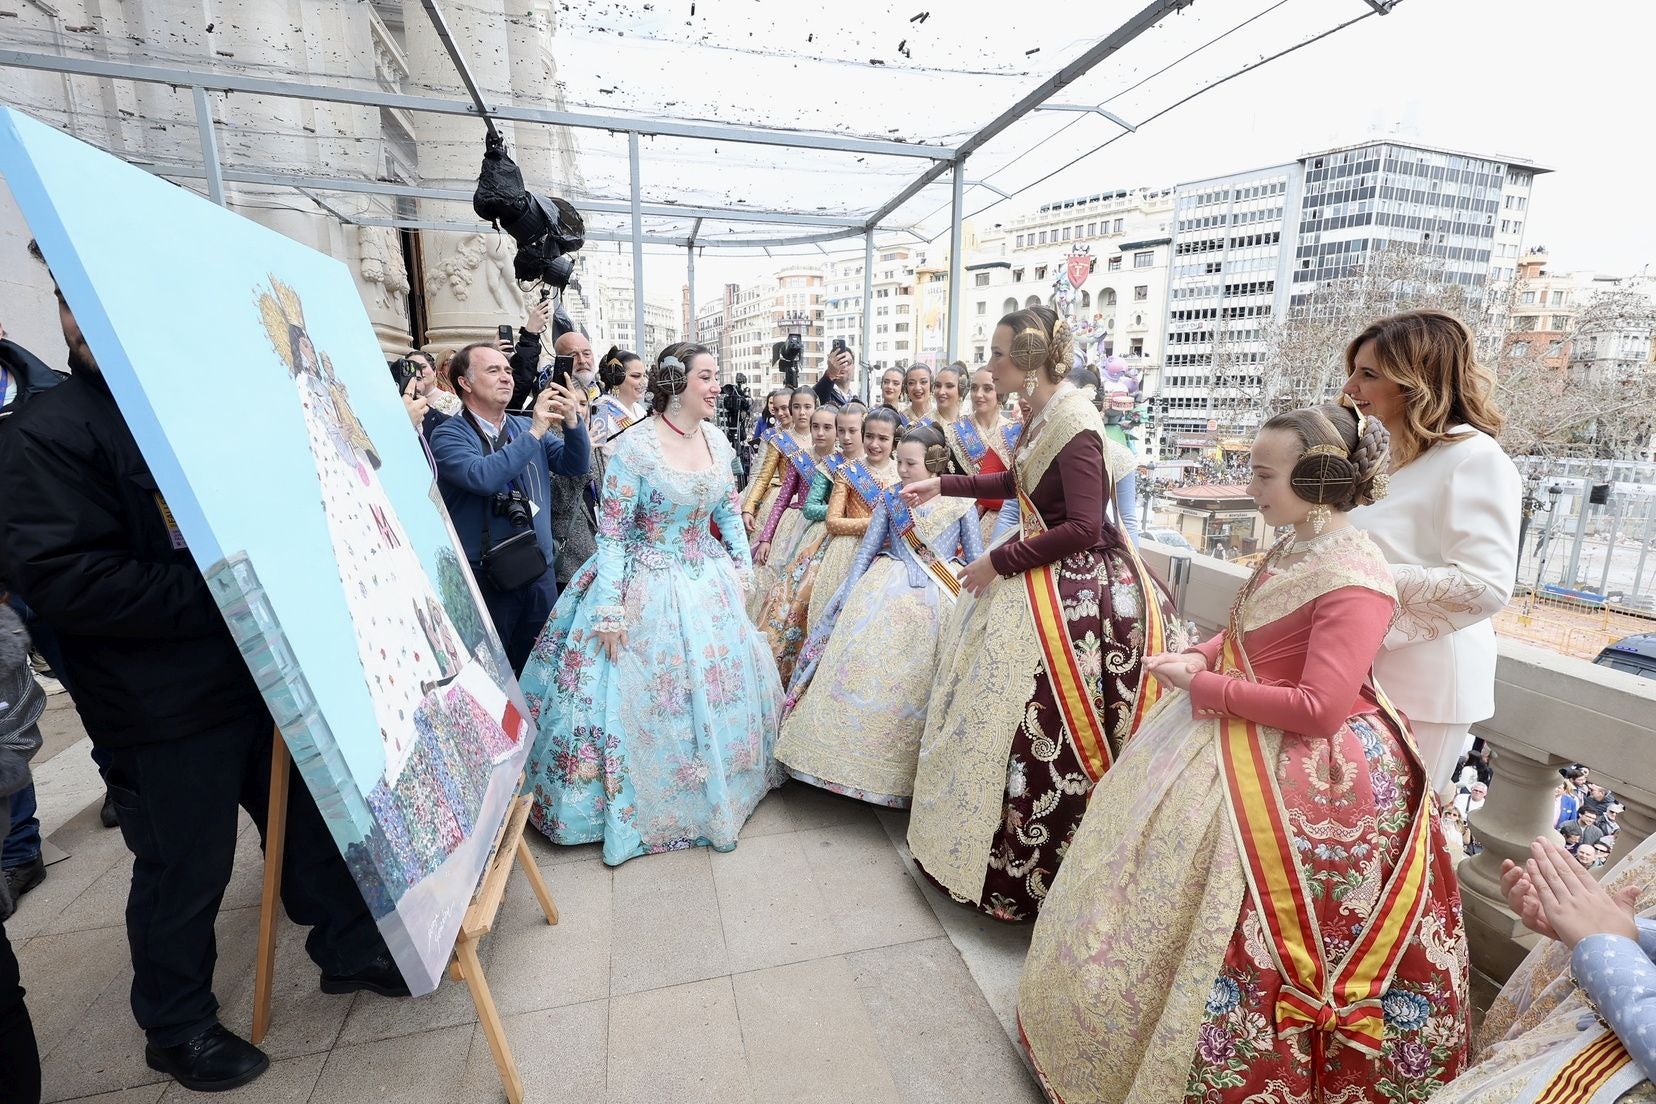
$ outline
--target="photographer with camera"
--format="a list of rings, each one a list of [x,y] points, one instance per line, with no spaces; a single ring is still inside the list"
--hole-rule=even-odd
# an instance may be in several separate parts
[[[555,555],[549,507],[552,475],[584,476],[590,468],[590,444],[570,390],[554,381],[537,392],[530,417],[507,412],[514,388],[512,366],[498,348],[485,342],[463,347],[450,362],[451,379],[465,409],[436,428],[429,441],[437,463],[439,488],[514,672],[520,672],[556,600],[556,580],[550,569]],[[561,421],[562,436],[549,431]]]

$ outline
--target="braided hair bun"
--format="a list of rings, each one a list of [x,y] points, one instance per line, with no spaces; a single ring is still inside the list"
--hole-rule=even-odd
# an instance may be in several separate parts
[[[936,424],[929,424],[924,426],[910,429],[904,432],[898,444],[916,443],[924,448],[924,464],[927,471],[932,474],[945,474],[951,469],[950,455],[944,433]]]
[[[1006,314],[997,325],[1009,327],[1013,335],[1008,356],[1015,367],[1025,373],[1039,373],[1046,382],[1055,383],[1062,381],[1070,370],[1073,357],[1074,339],[1070,324],[1049,307],[1038,306]]]
[[[1290,485],[1295,495],[1304,501],[1342,511],[1373,503],[1384,496],[1390,437],[1384,425],[1376,418],[1364,417],[1352,409],[1332,402],[1275,415],[1261,427],[1261,432],[1282,431],[1297,436],[1303,452],[1290,473]]]
[[[638,354],[614,345],[599,362],[598,373],[599,383],[604,390],[609,391],[619,387],[626,377],[626,366],[630,361],[642,361]]]
[[[687,387],[693,358],[703,355],[712,355],[711,350],[705,346],[693,343],[681,342],[667,345],[658,356],[657,361],[649,376],[648,385],[654,412],[661,413],[669,409],[674,398],[683,394]]]

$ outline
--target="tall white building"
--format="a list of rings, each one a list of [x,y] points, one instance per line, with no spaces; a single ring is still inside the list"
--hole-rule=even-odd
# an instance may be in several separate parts
[[[1293,306],[1306,302],[1321,284],[1354,276],[1381,250],[1404,247],[1433,263],[1435,281],[1463,286],[1474,296],[1514,277],[1520,255],[1533,178],[1546,170],[1511,158],[1475,155],[1393,140],[1378,140],[1305,155],[1295,162],[1190,182],[1176,188],[1174,251],[1166,321],[1166,365],[1160,393],[1164,401],[1162,454],[1190,453],[1211,447],[1217,437],[1248,434],[1260,418],[1244,397],[1259,388],[1268,325]]]
[[[630,257],[594,249],[576,254],[576,272],[581,291],[566,293],[566,307],[576,325],[584,330],[597,355],[601,356],[613,345],[637,353],[650,362],[664,346],[678,340],[682,324],[681,305],[667,298],[645,292],[645,329],[641,343],[636,334],[634,287]]]
[[[966,281],[961,293],[962,315],[957,331],[960,356],[975,366],[986,362],[995,324],[1006,313],[1038,304],[1055,305],[1069,278],[1066,264],[1072,255],[1086,254],[1092,262],[1077,287],[1069,288],[1070,315],[1089,362],[1095,365],[1112,354],[1127,358],[1134,373],[1151,382],[1161,370],[1162,315],[1168,280],[1173,205],[1172,190],[1142,188],[1098,193],[1044,203],[1035,212],[974,231],[967,254]]]
[[[824,272],[819,265],[795,265],[780,270],[772,279],[753,287],[736,289],[725,312],[731,349],[725,364],[726,376],[734,382],[735,373],[741,373],[755,399],[783,383],[783,373],[774,364],[774,345],[795,331],[800,334],[804,348],[797,377],[801,386],[813,383],[822,370],[828,346],[824,328]]]

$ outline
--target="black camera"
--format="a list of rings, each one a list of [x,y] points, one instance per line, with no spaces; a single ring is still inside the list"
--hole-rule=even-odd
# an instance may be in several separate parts
[[[518,246],[514,259],[514,273],[521,282],[541,281],[546,288],[561,292],[574,272],[570,255],[584,246],[584,220],[571,204],[562,199],[528,192],[521,171],[507,152],[503,137],[491,131],[486,141],[486,150],[473,199],[473,208],[478,217],[505,230]]]
[[[491,503],[493,516],[506,518],[514,529],[528,529],[532,523],[532,514],[527,496],[522,491],[515,490],[508,492],[498,493],[493,496]]]
[[[799,332],[790,332],[784,341],[773,343],[773,362],[781,371],[784,385],[791,389],[799,386],[799,366],[804,350],[803,338]]]

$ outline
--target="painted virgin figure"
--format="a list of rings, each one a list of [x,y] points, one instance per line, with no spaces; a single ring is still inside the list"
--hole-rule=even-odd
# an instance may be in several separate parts
[[[1031,413],[1010,472],[932,478],[903,489],[903,499],[913,509],[938,494],[971,499],[1019,498],[1022,531],[968,564],[962,578],[966,591],[945,628],[920,754],[908,838],[915,860],[927,876],[958,900],[1000,920],[1034,919],[1095,786],[1159,691],[1145,679],[1142,659],[1165,649],[1171,618],[1127,539],[1104,518],[1106,474],[1103,426],[1096,408],[1065,380],[1073,346],[1067,322],[1039,306],[1003,317],[994,334],[990,366],[1002,391],[1024,390]]]
[[[1019,994],[1019,1023],[1035,1068],[1051,1098],[1069,1104],[1241,1104],[1258,1101],[1399,1104],[1428,1101],[1465,1063],[1467,1033],[1467,954],[1458,889],[1421,760],[1406,723],[1371,679],[1372,663],[1398,607],[1391,571],[1377,546],[1348,520],[1346,511],[1373,500],[1388,457],[1383,424],[1330,404],[1281,414],[1264,424],[1254,445],[1251,495],[1268,522],[1296,530],[1273,548],[1241,591],[1225,631],[1187,652],[1153,656],[1147,666],[1169,690],[1098,787],[1034,931]]]
[[[412,754],[419,732],[445,729],[446,696],[434,693],[452,682],[472,658],[462,651],[450,616],[437,595],[379,477],[379,452],[351,407],[348,391],[304,328],[303,308],[296,293],[273,276],[257,301],[272,344],[291,374],[298,393],[330,537],[343,573],[341,581],[366,682],[369,686],[385,754],[384,781],[395,783]],[[505,696],[492,675],[483,676],[501,695]],[[358,780],[366,793],[373,782]],[[519,738],[515,730],[505,745]]]

